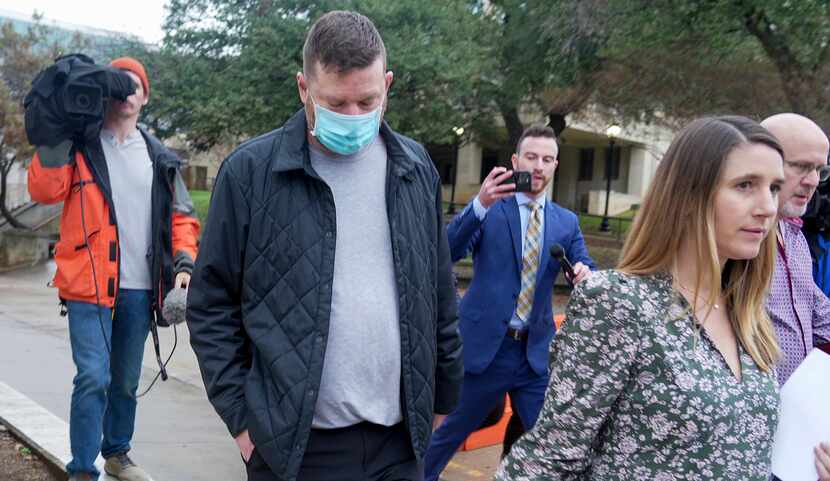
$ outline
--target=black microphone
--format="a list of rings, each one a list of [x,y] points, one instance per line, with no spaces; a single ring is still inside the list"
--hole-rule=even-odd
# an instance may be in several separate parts
[[[567,258],[563,247],[557,243],[550,247],[550,253],[552,257],[559,261],[565,274],[566,279],[572,284],[575,277],[573,266]]]

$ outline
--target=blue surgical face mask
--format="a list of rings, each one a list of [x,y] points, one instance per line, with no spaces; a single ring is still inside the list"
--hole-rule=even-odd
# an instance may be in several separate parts
[[[339,154],[346,155],[353,154],[372,142],[379,132],[382,109],[382,104],[372,112],[358,115],[347,115],[334,112],[319,105],[309,94],[314,106],[315,118],[315,124],[311,134],[323,145],[328,149]]]

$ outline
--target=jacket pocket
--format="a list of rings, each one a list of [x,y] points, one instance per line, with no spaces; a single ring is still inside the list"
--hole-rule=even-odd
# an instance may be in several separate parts
[[[96,244],[99,231],[94,231],[88,235],[88,245],[81,239],[62,239],[56,244],[54,257],[57,265],[57,269],[54,279],[54,284],[61,292],[78,297],[91,298],[95,297],[95,286],[93,276],[93,269],[88,248],[92,249],[93,258],[98,258]],[[97,274],[102,275],[101,269],[96,266]]]

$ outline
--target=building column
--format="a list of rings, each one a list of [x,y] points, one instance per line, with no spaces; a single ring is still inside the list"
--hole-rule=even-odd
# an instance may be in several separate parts
[[[628,187],[627,194],[638,197],[642,199],[653,177],[656,166],[656,160],[653,155],[643,148],[638,146],[630,146],[629,164]]]
[[[456,203],[465,203],[477,194],[481,186],[480,179],[480,174],[482,162],[482,149],[479,144],[472,142],[468,142],[460,147],[458,151],[458,168],[456,180]]]

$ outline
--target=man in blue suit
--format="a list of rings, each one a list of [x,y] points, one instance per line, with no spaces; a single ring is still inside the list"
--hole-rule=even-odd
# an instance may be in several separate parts
[[[555,332],[551,300],[554,281],[560,270],[559,262],[550,256],[550,247],[560,243],[573,266],[575,284],[587,277],[594,265],[587,252],[576,215],[547,199],[545,194],[558,164],[558,147],[554,130],[545,126],[533,126],[525,130],[511,159],[514,170],[531,172],[532,178],[530,193],[516,193],[514,183],[503,184],[514,172],[498,166],[485,178],[478,195],[449,225],[448,234],[453,263],[473,252],[474,277],[459,306],[460,328],[463,341],[465,373],[460,403],[433,434],[425,459],[425,480],[435,481],[461,444],[480,424],[491,410],[508,392],[524,426],[532,428],[542,406],[548,381],[548,351]]]

